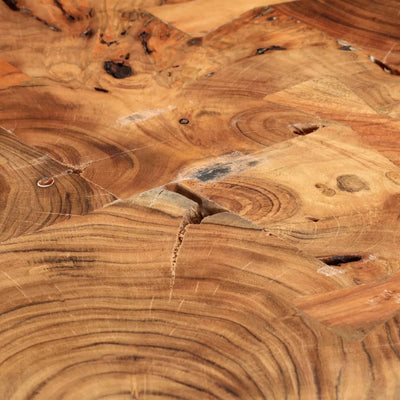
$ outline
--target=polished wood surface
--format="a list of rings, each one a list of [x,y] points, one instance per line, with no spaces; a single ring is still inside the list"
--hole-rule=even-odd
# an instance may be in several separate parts
[[[392,0],[381,1],[301,0],[286,3],[275,0],[104,0],[4,0],[0,2],[0,376],[0,400],[154,400],[158,399],[329,400],[400,400],[400,217],[400,71],[399,2]]]

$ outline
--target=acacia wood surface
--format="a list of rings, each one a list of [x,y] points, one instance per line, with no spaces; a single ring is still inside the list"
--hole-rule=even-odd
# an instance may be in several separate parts
[[[269,0],[104,0],[4,0],[0,2],[0,344],[0,400],[151,400],[155,399],[396,400],[400,398],[400,249],[400,140],[399,3],[393,0],[378,1],[304,0],[283,3]]]

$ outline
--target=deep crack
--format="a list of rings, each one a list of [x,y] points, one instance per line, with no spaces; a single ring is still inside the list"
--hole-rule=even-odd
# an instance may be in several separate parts
[[[170,266],[171,270],[170,290],[169,301],[172,298],[176,275],[176,269],[179,253],[183,244],[188,225],[200,224],[204,218],[208,217],[208,216],[227,211],[215,204],[178,185],[168,185],[165,189],[179,194],[193,201],[197,204],[190,208],[183,214],[181,223],[179,227],[174,247],[173,246]]]

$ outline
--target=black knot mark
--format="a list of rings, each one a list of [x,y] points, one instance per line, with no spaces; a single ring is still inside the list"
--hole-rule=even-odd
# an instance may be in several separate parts
[[[105,34],[101,33],[99,39],[100,43],[103,44],[107,45],[107,47],[108,47],[114,44],[118,45],[120,43],[116,40],[108,41],[104,40],[104,35]]]
[[[107,93],[110,92],[106,89],[99,87],[94,87],[94,90],[101,92]]]
[[[149,40],[151,36],[148,32],[144,31],[142,31],[139,35],[139,37],[141,40],[142,45],[145,51],[146,52],[144,53],[149,55],[153,53],[153,51],[148,48],[148,40]]]
[[[15,11],[19,11],[20,9],[17,4],[17,0],[3,0],[3,1],[11,10]]]
[[[66,18],[70,21],[75,22],[76,20],[76,18],[74,16],[67,12],[63,6],[60,1],[56,0],[54,0],[54,4],[58,7]]]
[[[189,124],[190,121],[188,119],[184,118],[183,118],[179,120],[179,123],[184,125]]]
[[[339,50],[346,51],[351,51],[353,50],[352,46],[348,45],[344,45],[340,47],[339,46]]]
[[[266,48],[258,48],[256,54],[259,55],[263,54],[270,51],[281,50],[286,50],[286,48],[284,47],[272,45]]]
[[[321,261],[328,265],[333,266],[339,266],[343,264],[360,261],[363,257],[359,255],[335,255],[337,256],[333,256],[324,258],[320,258]]]
[[[94,36],[94,31],[90,28],[87,29],[80,34],[81,37],[84,37],[89,39]]]
[[[203,41],[202,37],[195,37],[187,41],[187,44],[190,46],[198,46],[202,44],[202,39]]]
[[[133,75],[133,71],[131,67],[123,62],[105,61],[103,66],[105,71],[110,75],[117,79],[123,79],[129,77]]]
[[[383,71],[389,74],[400,76],[400,71],[391,67],[383,62],[374,58],[375,57],[370,56],[371,61],[378,65]]]

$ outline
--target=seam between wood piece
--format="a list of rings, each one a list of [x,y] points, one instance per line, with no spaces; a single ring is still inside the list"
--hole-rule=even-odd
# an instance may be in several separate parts
[[[276,0],[235,0],[235,2],[227,0],[220,0],[217,7],[212,0],[197,0],[193,2],[165,5],[146,8],[147,11],[161,20],[165,21],[182,31],[195,35],[204,35],[213,30],[235,19],[245,12],[258,7],[269,6],[280,2]]]
[[[362,341],[367,335],[390,319],[394,318],[400,309],[400,272],[397,272],[387,279],[381,282],[362,285],[354,288],[348,288],[311,296],[299,297],[292,302],[300,311],[309,317],[330,329],[340,336],[348,340]]]

